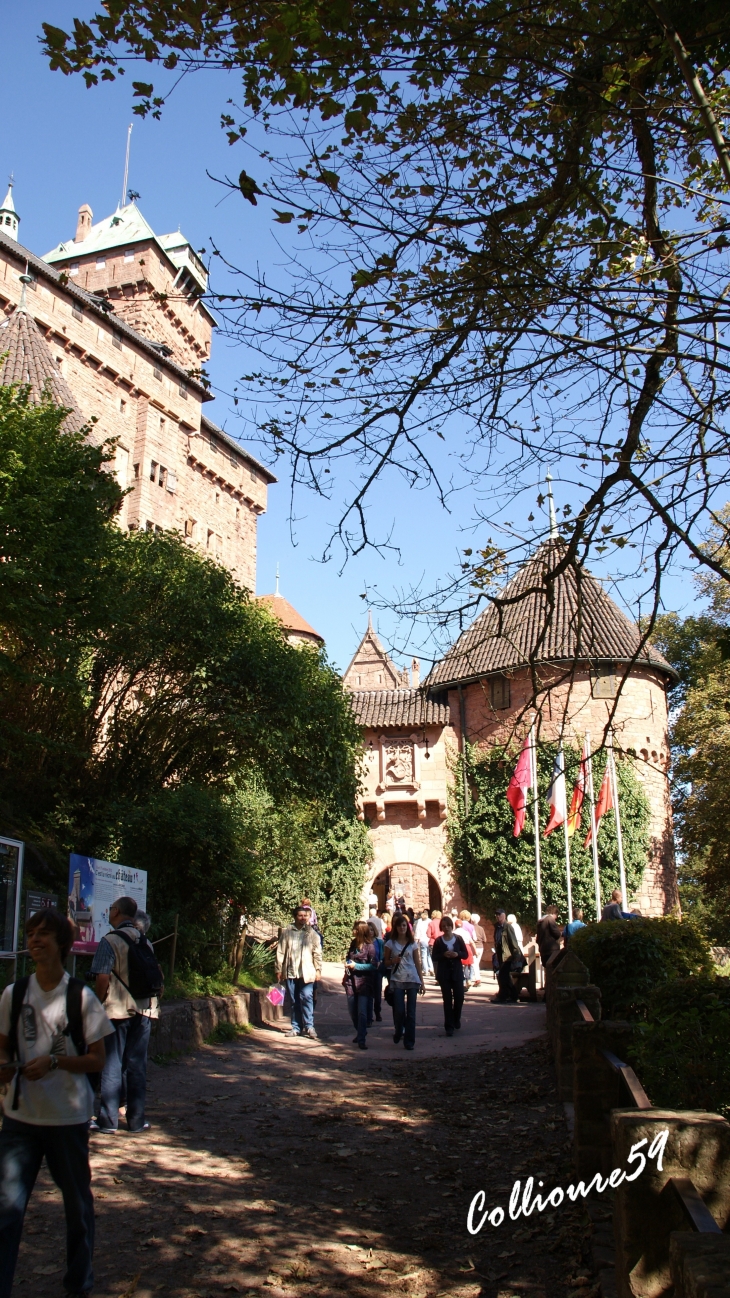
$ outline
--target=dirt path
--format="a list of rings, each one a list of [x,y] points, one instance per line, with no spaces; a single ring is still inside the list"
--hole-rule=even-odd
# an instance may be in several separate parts
[[[468,1205],[478,1189],[485,1189],[488,1203],[506,1206],[514,1177],[533,1175],[549,1186],[570,1182],[568,1138],[544,1039],[481,1054],[456,1049],[428,1060],[392,1048],[388,1059],[327,1043],[284,1041],[276,1032],[256,1031],[226,1046],[211,1046],[166,1067],[150,1065],[150,1138],[94,1137],[93,1161],[97,1216],[97,1298],[223,1298],[223,1294],[259,1291],[261,1298],[367,1298],[407,1294],[419,1298],[561,1298],[572,1290],[587,1298],[590,1289],[583,1259],[588,1220],[583,1210],[571,1207],[469,1236],[466,1227]],[[30,1204],[16,1281],[17,1298],[59,1298],[63,1268],[63,1222],[57,1193],[44,1172]]]

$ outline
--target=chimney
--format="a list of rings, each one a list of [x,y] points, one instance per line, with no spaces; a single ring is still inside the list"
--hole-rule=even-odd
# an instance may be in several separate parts
[[[415,689],[419,687],[420,681],[420,662],[418,658],[414,657],[412,660],[411,671],[411,688]]]
[[[79,243],[83,242],[87,237],[91,228],[93,215],[92,209],[87,203],[79,207],[77,226],[74,242]]]

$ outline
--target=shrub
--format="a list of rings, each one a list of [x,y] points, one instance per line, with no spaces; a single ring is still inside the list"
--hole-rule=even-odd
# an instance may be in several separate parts
[[[713,967],[709,947],[696,927],[669,917],[592,923],[571,937],[570,947],[588,968],[591,980],[601,988],[603,1017],[608,1018],[646,1019],[651,995],[665,984],[697,974],[712,975]]]
[[[647,1010],[648,1022],[642,1026],[634,1050],[639,1076],[655,1106],[680,1109],[703,1108],[730,1118],[730,978],[703,976],[675,979],[654,991],[649,998]]]

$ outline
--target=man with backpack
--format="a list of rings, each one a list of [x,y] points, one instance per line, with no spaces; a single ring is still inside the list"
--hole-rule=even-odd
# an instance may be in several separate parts
[[[74,926],[55,907],[36,912],[26,923],[26,941],[36,971],[6,987],[0,999],[0,1083],[8,1086],[3,1101],[4,1116],[0,1140],[0,1298],[10,1298],[26,1208],[45,1155],[50,1174],[63,1195],[67,1233],[67,1269],[62,1282],[67,1295],[88,1296],[93,1286],[94,1209],[88,1151],[89,1122],[94,1104],[90,1076],[102,1072],[106,1042],[114,1032],[95,994],[79,980],[69,976],[62,966],[74,940]]]
[[[137,1134],[150,1129],[145,1117],[147,1058],[151,1019],[159,1016],[157,998],[162,990],[162,974],[151,944],[135,925],[137,905],[133,898],[121,897],[112,903],[108,917],[113,930],[100,941],[90,971],[96,975],[96,994],[103,1005],[114,1029],[114,1037],[107,1042],[107,1054],[101,1081],[101,1104],[98,1118],[91,1129],[108,1134],[118,1130],[123,1078],[126,1074],[126,1120],[130,1133]]]

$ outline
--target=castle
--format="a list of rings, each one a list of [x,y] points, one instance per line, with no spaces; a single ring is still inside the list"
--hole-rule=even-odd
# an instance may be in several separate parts
[[[633,903],[645,914],[664,914],[678,904],[670,804],[667,689],[674,671],[658,652],[641,646],[639,631],[588,572],[557,568],[564,550],[553,520],[550,535],[502,592],[502,607],[490,604],[421,683],[417,659],[409,671],[396,668],[370,624],[343,678],[365,735],[359,816],[370,824],[375,858],[366,887],[384,900],[389,885],[403,889],[415,907],[448,908],[464,904],[447,856],[446,821],[454,755],[468,743],[490,746],[524,728],[525,708],[535,703],[542,739],[580,743],[588,730],[600,741],[610,712],[617,749],[631,753],[651,808],[651,851],[643,883]],[[93,441],[116,438],[115,474],[126,493],[118,523],[127,529],[176,530],[193,546],[227,566],[240,584],[255,592],[257,519],[265,510],[271,472],[206,417],[204,407],[211,398],[203,367],[210,355],[214,318],[202,300],[207,288],[207,271],[182,233],[157,236],[132,202],[95,224],[88,204],[80,207],[75,235],[40,259],[18,242],[19,222],[11,187],[0,210],[0,313],[0,383],[27,382],[36,400],[45,389],[68,410],[66,428],[90,427]],[[278,592],[261,597],[293,644],[323,644],[322,638]]]
[[[204,407],[211,399],[202,367],[209,356],[214,319],[201,299],[207,287],[207,273],[189,243],[180,233],[156,236],[133,202],[94,225],[90,206],[81,206],[75,236],[40,259],[18,242],[19,220],[10,186],[0,212],[0,355],[8,353],[0,371],[0,383],[27,382],[37,397],[47,387],[59,404],[69,407],[68,429],[90,424],[92,441],[117,438],[114,471],[126,494],[118,523],[127,529],[178,530],[191,545],[225,564],[242,586],[255,590],[257,519],[265,511],[268,486],[276,480],[269,470],[205,416]]]

